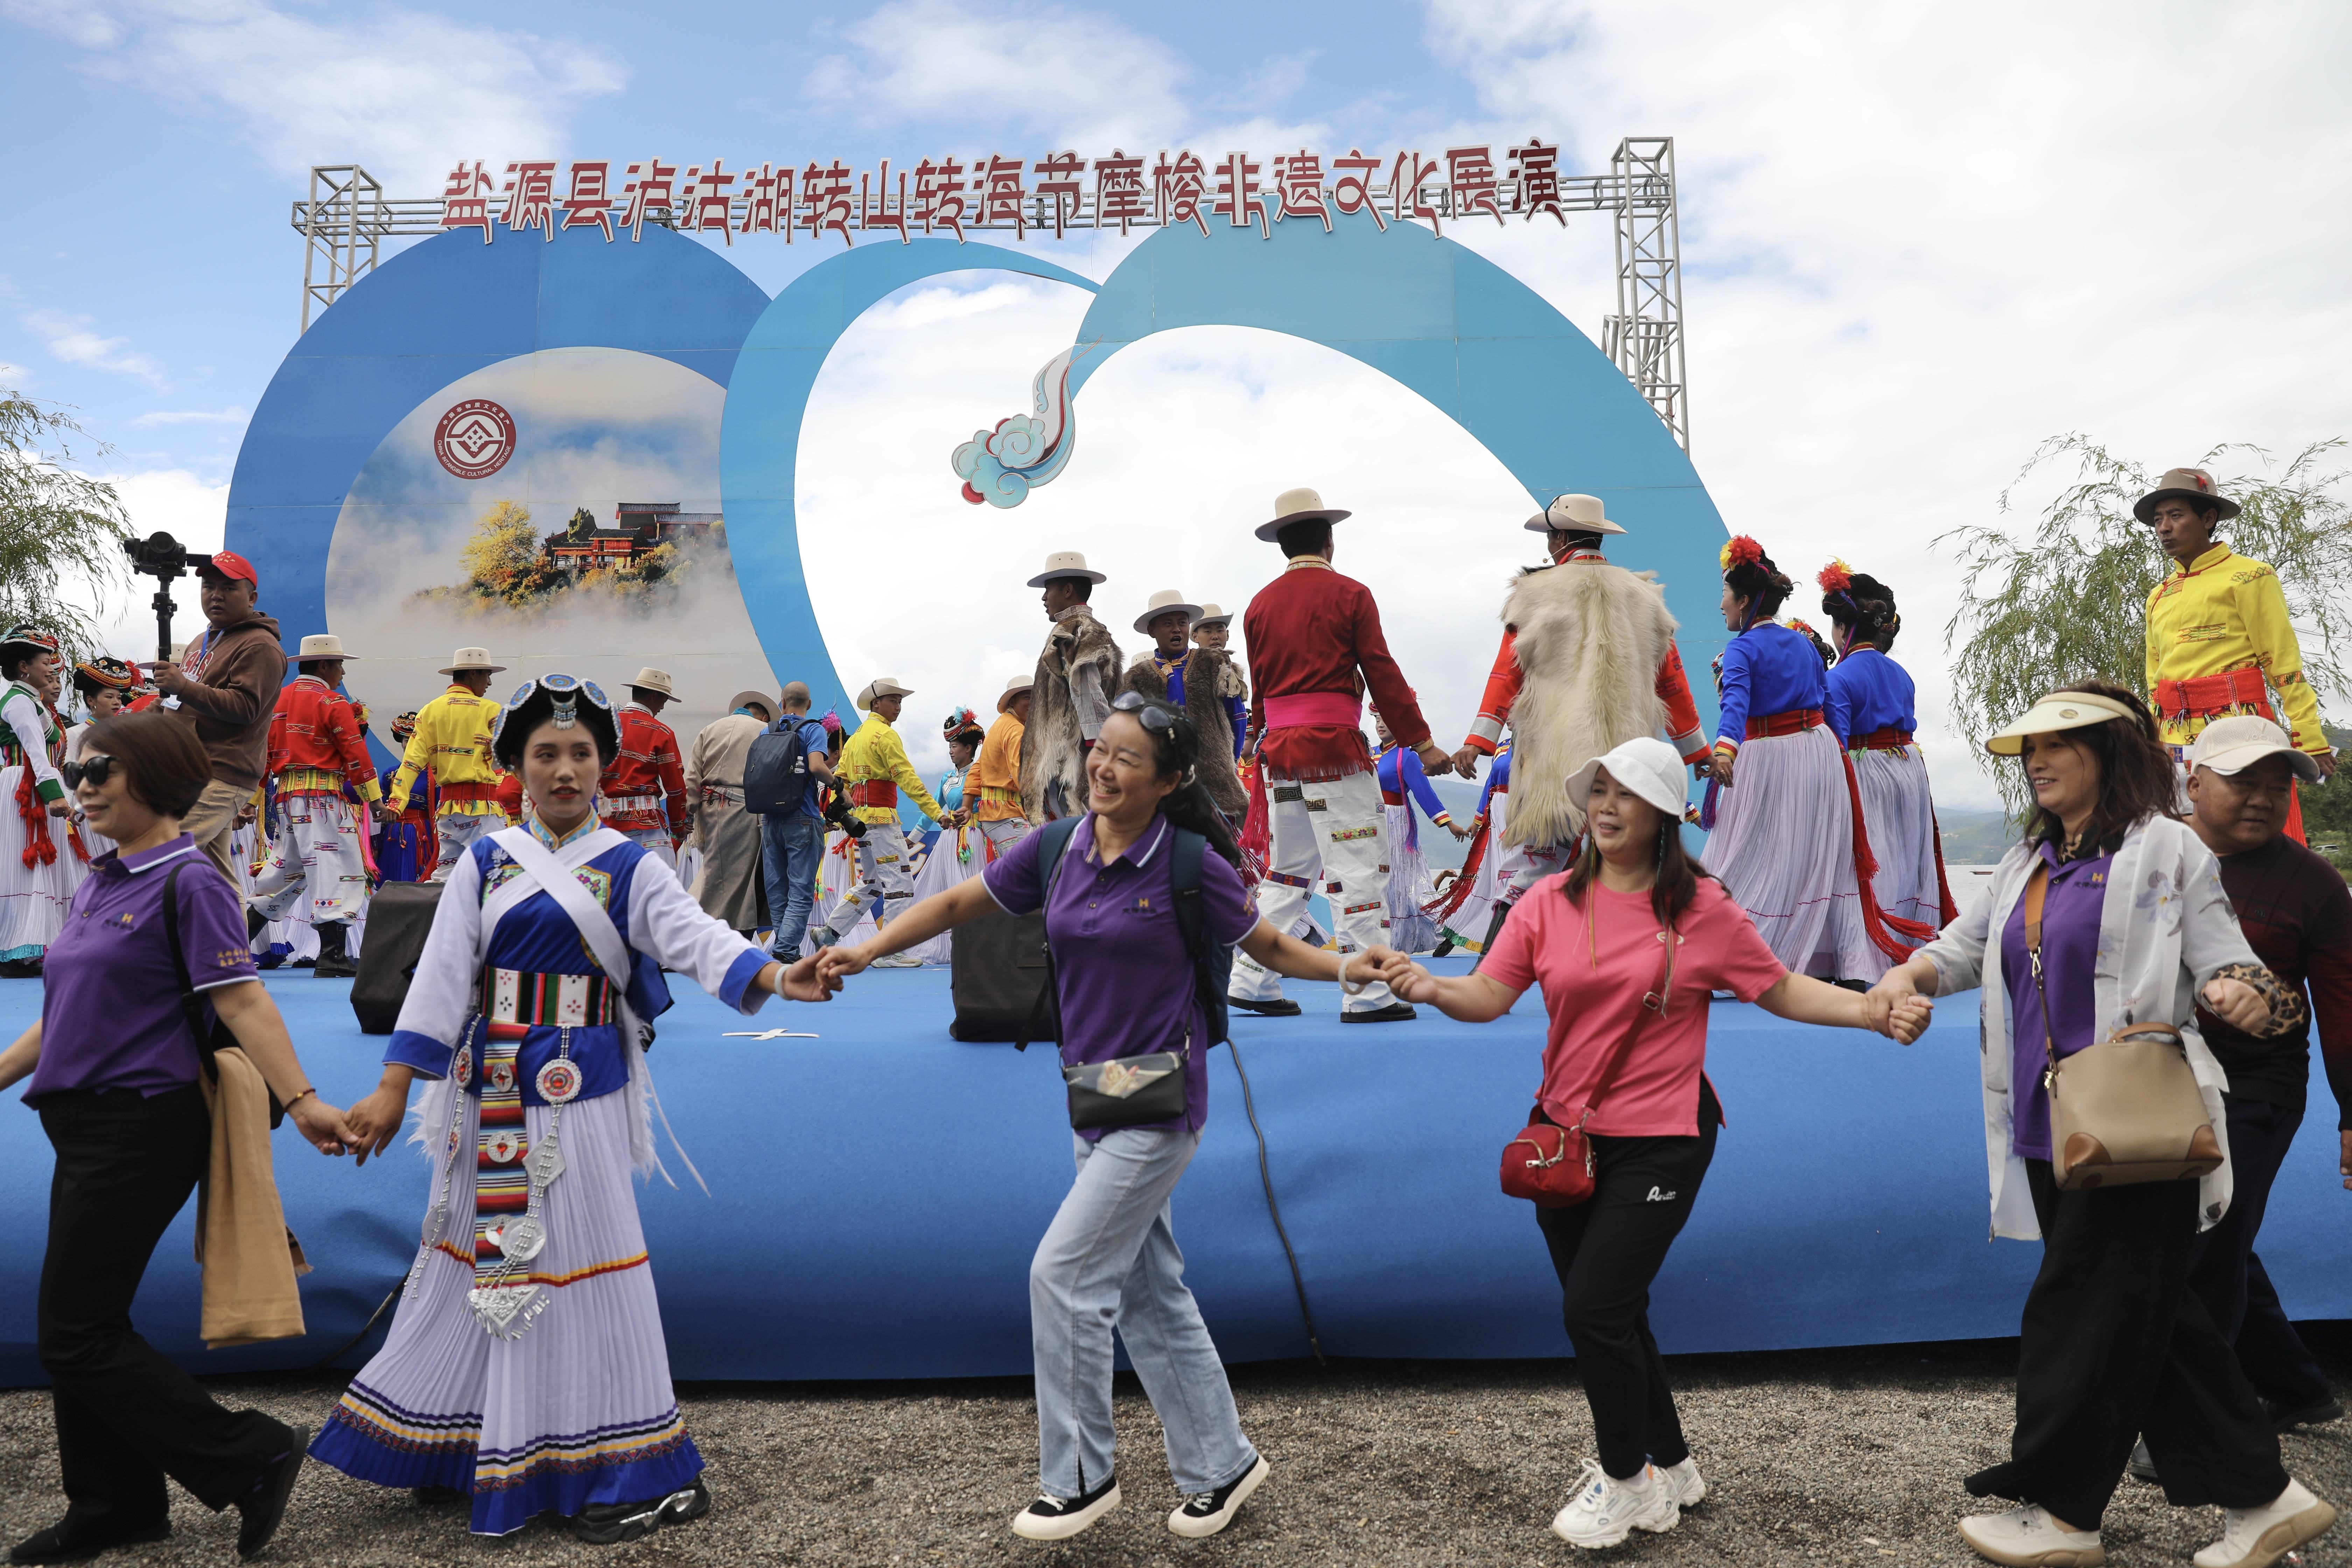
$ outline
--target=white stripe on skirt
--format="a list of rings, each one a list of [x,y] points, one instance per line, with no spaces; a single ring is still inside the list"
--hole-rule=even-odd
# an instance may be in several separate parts
[[[1790,970],[1824,979],[1862,978],[1881,973],[1885,965],[1865,931],[1853,858],[1852,814],[1842,750],[1826,724],[1795,735],[1749,738],[1738,750],[1732,785],[1717,792],[1717,818],[1703,859],[1749,915],[1768,945]]]
[[[1386,887],[1386,903],[1390,924],[1389,942],[1398,952],[1411,954],[1430,951],[1438,942],[1438,923],[1422,907],[1435,898],[1425,857],[1418,846],[1412,804],[1385,805],[1390,868]]]

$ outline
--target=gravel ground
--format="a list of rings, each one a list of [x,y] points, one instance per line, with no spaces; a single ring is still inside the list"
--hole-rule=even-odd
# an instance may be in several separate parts
[[[1034,1415],[1025,1382],[681,1386],[680,1395],[709,1469],[715,1507],[708,1519],[612,1552],[635,1563],[1033,1564],[1087,1568],[1115,1564],[1393,1565],[1562,1563],[1580,1557],[1545,1529],[1592,1446],[1589,1415],[1569,1363],[1284,1364],[1236,1368],[1232,1378],[1247,1431],[1273,1463],[1272,1477],[1228,1532],[1207,1542],[1179,1541],[1160,1522],[1174,1504],[1150,1406],[1124,1376],[1118,1404],[1126,1505],[1076,1542],[1054,1549],[1018,1542],[1004,1526],[1034,1487]],[[1671,1375],[1711,1497],[1676,1529],[1585,1560],[1670,1564],[1975,1563],[1951,1523],[1972,1507],[1959,1479],[2005,1454],[2012,1399],[2013,1342],[1675,1358]],[[435,1508],[310,1467],[268,1562],[351,1564],[576,1563],[596,1553],[544,1521],[500,1542],[468,1537],[462,1508]],[[0,1393],[0,1539],[15,1541],[54,1520],[60,1501],[47,1394]],[[2219,1532],[2218,1510],[2170,1510],[2155,1489],[2126,1479],[2105,1522],[2109,1561],[2119,1567],[2180,1563]],[[236,1522],[177,1496],[172,1542],[106,1558],[110,1564],[231,1563]],[[341,1390],[340,1377],[219,1379],[220,1396],[307,1425],[322,1420]],[[2288,1467],[2324,1497],[2352,1500],[2352,1422],[2288,1436]],[[2352,1323],[2312,1325],[2312,1342],[2340,1385],[2352,1384]],[[2352,1539],[2328,1538],[2308,1555],[2310,1564],[2352,1564]]]

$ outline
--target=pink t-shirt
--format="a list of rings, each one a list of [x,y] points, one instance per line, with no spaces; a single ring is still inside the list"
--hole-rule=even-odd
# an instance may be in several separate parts
[[[1597,929],[1566,898],[1562,873],[1544,879],[1520,899],[1477,973],[1517,993],[1539,983],[1549,1018],[1539,1098],[1547,1115],[1565,1126],[1573,1124],[1591,1093],[1603,1058],[1631,1026],[1642,995],[1655,986],[1660,972],[1659,930],[1648,892],[1621,894],[1593,885],[1586,895]],[[1702,877],[1695,900],[1676,922],[1680,937],[1669,1004],[1664,1017],[1654,1016],[1595,1108],[1587,1131],[1617,1136],[1696,1136],[1710,991],[1724,990],[1752,1003],[1787,973],[1745,912],[1718,882]]]

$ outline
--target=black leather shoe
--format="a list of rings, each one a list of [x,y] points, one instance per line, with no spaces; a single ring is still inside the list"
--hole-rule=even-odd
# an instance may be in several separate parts
[[[2265,1399],[2263,1404],[2276,1432],[2282,1435],[2298,1426],[2322,1425],[2340,1419],[2345,1415],[2345,1406],[2334,1397],[2326,1397],[2316,1403],[2297,1406]]]
[[[237,1541],[239,1559],[250,1561],[265,1550],[282,1521],[312,1434],[309,1427],[295,1427],[291,1431],[289,1451],[267,1468],[254,1488],[235,1501],[242,1518]]]
[[[51,1563],[84,1561],[111,1550],[167,1540],[172,1532],[168,1519],[126,1529],[104,1524],[89,1526],[78,1525],[69,1513],[68,1518],[27,1538],[11,1550],[9,1562],[19,1564]]]
[[[1268,1016],[1298,1016],[1302,1010],[1297,1002],[1285,998],[1265,1001],[1249,1000],[1229,995],[1227,999],[1229,1006]]]
[[[710,1498],[704,1482],[698,1476],[689,1487],[658,1499],[635,1503],[590,1505],[569,1521],[575,1538],[592,1544],[614,1544],[635,1541],[662,1525],[685,1522],[702,1517],[710,1510]]]
[[[1416,1009],[1411,1005],[1398,1000],[1379,1008],[1356,1011],[1342,1011],[1339,1021],[1344,1024],[1359,1024],[1412,1020],[1417,1017]]]

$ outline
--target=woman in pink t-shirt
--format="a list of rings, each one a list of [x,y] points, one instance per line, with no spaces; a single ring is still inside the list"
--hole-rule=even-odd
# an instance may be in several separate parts
[[[1665,742],[1645,737],[1617,747],[1568,781],[1572,800],[1588,814],[1585,847],[1571,869],[1544,879],[1522,898],[1475,973],[1444,979],[1402,963],[1391,985],[1401,998],[1472,1023],[1503,1016],[1530,984],[1541,984],[1549,1022],[1536,1114],[1567,1127],[1583,1119],[1596,1162],[1596,1191],[1583,1205],[1535,1210],[1563,1289],[1564,1317],[1594,1420],[1600,1459],[1587,1462],[1576,1496],[1553,1521],[1554,1532],[1580,1547],[1612,1546],[1636,1529],[1663,1532],[1706,1492],[1681,1428],[1646,1313],[1649,1288],[1688,1215],[1712,1156],[1722,1113],[1703,1069],[1710,992],[1721,989],[1796,1022],[1874,1029],[1908,1043],[1926,1026],[1930,1011],[1916,1001],[1898,1008],[1786,970],[1729,894],[1683,850],[1679,830],[1687,796],[1684,765]],[[1594,1080],[1653,993],[1666,998],[1607,1085]],[[1663,942],[1669,927],[1675,935],[1670,978]]]

